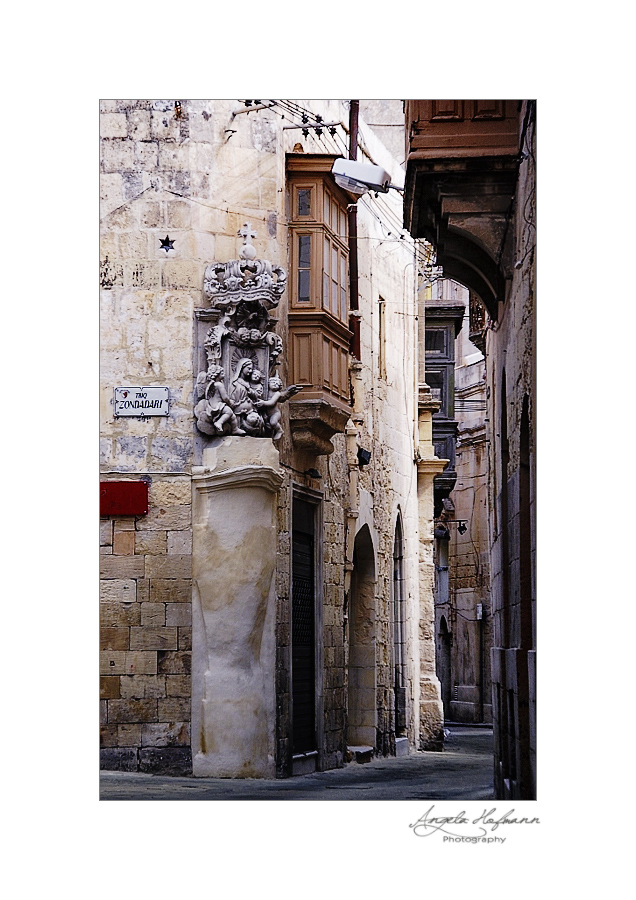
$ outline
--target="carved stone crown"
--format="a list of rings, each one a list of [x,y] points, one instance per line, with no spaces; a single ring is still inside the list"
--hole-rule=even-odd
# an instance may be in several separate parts
[[[204,274],[204,297],[210,301],[212,306],[218,308],[225,308],[240,301],[250,303],[258,302],[264,305],[267,310],[277,306],[286,286],[286,273],[284,269],[264,259],[235,259],[225,263],[213,262],[206,267]]]

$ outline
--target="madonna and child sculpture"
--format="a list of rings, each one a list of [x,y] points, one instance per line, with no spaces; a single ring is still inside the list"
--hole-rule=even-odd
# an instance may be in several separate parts
[[[269,312],[277,306],[286,285],[286,271],[266,260],[258,259],[250,239],[256,235],[247,224],[237,233],[245,238],[239,259],[208,264],[204,274],[204,295],[211,307],[195,311],[199,322],[209,326],[202,343],[207,367],[199,373],[196,381],[194,414],[198,430],[208,436],[230,435],[266,437],[278,442],[282,435],[280,404],[302,389],[298,384],[284,389],[276,370],[283,347],[281,338],[273,331],[276,321]]]

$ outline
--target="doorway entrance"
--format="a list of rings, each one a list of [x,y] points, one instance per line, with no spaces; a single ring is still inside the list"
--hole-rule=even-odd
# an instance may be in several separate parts
[[[441,619],[438,640],[438,676],[441,683],[441,690],[445,721],[451,719],[450,711],[451,695],[451,635],[448,628],[446,617],[442,615]]]
[[[375,587],[376,577],[373,545],[369,529],[366,524],[356,536],[354,546],[349,625],[348,711],[347,746],[376,746],[376,674],[375,651]]]
[[[291,629],[292,681],[292,746],[294,755],[317,751],[316,733],[315,646],[316,625],[315,606],[315,505],[295,496],[292,509],[292,606]]]

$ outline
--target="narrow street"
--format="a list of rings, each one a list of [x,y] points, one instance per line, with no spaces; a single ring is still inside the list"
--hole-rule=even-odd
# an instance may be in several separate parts
[[[294,778],[269,780],[172,777],[110,771],[100,772],[100,800],[421,800],[479,800],[493,798],[492,727],[449,725],[444,752],[417,752],[402,758],[375,759],[365,764],[351,763],[343,768]]]

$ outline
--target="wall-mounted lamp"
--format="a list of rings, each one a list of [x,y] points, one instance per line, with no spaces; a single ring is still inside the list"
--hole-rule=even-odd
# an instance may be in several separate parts
[[[458,533],[462,535],[466,533],[468,526],[467,520],[444,519],[438,522],[434,529],[434,536],[438,539],[448,539],[450,536],[449,530],[447,526],[453,523],[457,525]]]
[[[342,158],[338,158],[333,162],[332,173],[337,184],[351,193],[359,195],[369,191],[387,193],[390,188],[403,192],[403,188],[399,188],[391,183],[389,174],[380,166],[364,163],[360,163]]]
[[[281,462],[280,465],[298,474],[309,477],[316,480],[320,480],[322,477],[321,473],[315,468],[309,468],[306,470],[298,470],[291,466],[287,464]]]

